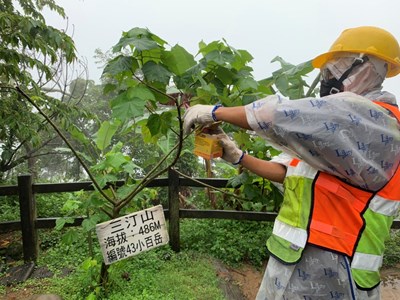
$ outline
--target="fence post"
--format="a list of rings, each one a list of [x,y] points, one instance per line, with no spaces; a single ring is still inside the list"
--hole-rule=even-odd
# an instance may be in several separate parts
[[[180,251],[180,234],[179,221],[180,223],[179,216],[179,176],[171,167],[168,171],[168,177],[169,187],[168,191],[169,207],[169,237],[170,241],[169,242],[171,247],[173,251],[178,252]]]
[[[36,225],[36,220],[37,216],[35,198],[33,193],[32,182],[32,175],[19,175],[18,178],[18,189],[20,208],[21,229],[22,233],[23,251],[24,261],[27,262],[33,261],[36,262],[38,255],[38,237]]]

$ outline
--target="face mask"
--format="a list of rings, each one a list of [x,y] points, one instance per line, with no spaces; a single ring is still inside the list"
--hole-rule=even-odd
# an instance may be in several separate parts
[[[320,83],[320,96],[323,97],[331,94],[335,94],[343,91],[343,86],[342,82],[343,82],[345,78],[342,81],[342,77],[338,80],[335,78],[334,78],[327,80],[322,80]]]
[[[341,77],[338,80],[334,77],[329,79],[323,78],[320,83],[320,96],[323,97],[329,95],[338,93],[343,91],[343,82],[348,76],[355,67],[360,65],[368,61],[368,57],[365,57],[361,58],[356,58],[355,60],[348,70],[343,73]]]

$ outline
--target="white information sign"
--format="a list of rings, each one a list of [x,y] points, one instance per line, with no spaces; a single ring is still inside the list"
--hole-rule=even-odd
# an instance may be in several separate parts
[[[96,231],[102,252],[105,264],[109,265],[115,262],[154,248],[167,244],[169,240],[163,209],[161,205],[140,211],[96,225]]]

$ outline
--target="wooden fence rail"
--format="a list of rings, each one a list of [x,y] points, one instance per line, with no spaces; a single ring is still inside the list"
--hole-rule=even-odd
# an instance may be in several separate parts
[[[35,194],[71,192],[80,191],[93,191],[94,188],[91,182],[59,183],[34,183],[31,175],[22,175],[18,177],[18,185],[8,186],[0,186],[0,196],[18,195],[20,206],[20,220],[4,222],[0,223],[0,233],[19,230],[22,232],[23,256],[25,262],[36,261],[38,254],[38,238],[37,229],[54,228],[57,218],[37,218]],[[200,178],[190,179],[181,177],[172,169],[170,169],[167,178],[162,178],[156,179],[150,182],[146,187],[168,187],[168,208],[164,209],[165,216],[169,221],[169,235],[171,248],[175,251],[180,251],[180,218],[203,218],[226,219],[260,221],[265,221],[274,222],[277,213],[259,212],[224,211],[220,210],[204,210],[182,209],[179,206],[179,188],[183,186],[196,187],[204,187],[200,182],[218,188],[222,188],[226,187],[227,179],[205,179]],[[80,226],[84,218],[74,218],[74,222],[65,226]],[[395,220],[392,226],[395,229],[400,229],[400,220]],[[116,184],[121,186],[125,183],[121,181]]]

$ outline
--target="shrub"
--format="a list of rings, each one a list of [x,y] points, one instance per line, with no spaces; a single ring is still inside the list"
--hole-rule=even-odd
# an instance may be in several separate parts
[[[228,264],[234,264],[244,262],[248,262],[260,267],[268,257],[265,244],[272,231],[272,223],[268,222],[245,221],[223,220],[207,220],[183,220],[181,226],[181,244],[183,249],[190,249],[211,255],[223,261]]]
[[[390,239],[385,244],[386,248],[383,259],[383,266],[386,267],[391,267],[399,263],[400,263],[400,230],[392,230]]]

